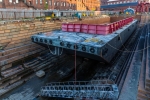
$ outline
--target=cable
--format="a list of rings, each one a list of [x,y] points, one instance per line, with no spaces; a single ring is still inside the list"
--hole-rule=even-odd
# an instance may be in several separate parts
[[[49,47],[49,45],[47,45],[49,50],[51,54],[56,55],[56,53],[54,54]]]
[[[86,39],[86,38],[81,36],[77,34],[78,32],[76,34],[76,35],[84,39],[85,41]]]
[[[49,50],[51,54],[56,55],[57,55],[56,52],[54,54],[49,47],[48,43],[47,45]],[[63,51],[63,47],[61,52],[58,56],[62,55]]]

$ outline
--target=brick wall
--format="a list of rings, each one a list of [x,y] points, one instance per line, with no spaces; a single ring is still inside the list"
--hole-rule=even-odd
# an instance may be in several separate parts
[[[30,37],[32,35],[39,32],[47,32],[55,29],[59,29],[61,25],[61,23],[60,22],[54,23],[46,22],[42,23],[44,22],[25,23],[21,23],[21,22],[19,23],[8,24],[6,25],[0,26],[0,42],[1,50],[3,47],[3,49],[0,53],[0,66],[2,66],[13,62],[14,61],[15,61],[28,56],[36,53],[41,51],[46,49],[38,45],[31,42]]]
[[[22,2],[24,1],[18,0],[18,3],[16,3],[16,0],[12,0],[12,2],[9,2],[9,0],[2,0],[4,1],[0,3],[0,7],[5,8],[9,8],[13,9],[11,8],[16,9],[22,9],[29,8]]]
[[[12,0],[12,2],[11,2],[8,0],[3,0],[3,2],[0,2],[0,8],[4,8],[19,9],[35,9],[33,8],[38,9],[50,9],[65,10],[87,10],[86,8],[87,6],[88,10],[99,10],[100,6],[100,2],[96,0],[87,0],[85,1],[83,0],[84,4],[80,1],[76,0],[42,0],[42,2],[39,1],[41,0],[35,1],[37,0],[18,0],[18,3],[16,3],[16,0]]]

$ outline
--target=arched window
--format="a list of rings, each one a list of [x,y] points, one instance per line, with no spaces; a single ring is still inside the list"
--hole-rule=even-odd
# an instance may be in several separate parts
[[[65,2],[64,1],[64,6],[66,6]]]
[[[57,2],[57,6],[59,6],[59,2]]]
[[[49,1],[49,5],[52,5],[52,1]]]

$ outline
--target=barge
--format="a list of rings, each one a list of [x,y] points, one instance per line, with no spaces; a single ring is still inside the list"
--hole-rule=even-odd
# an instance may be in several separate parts
[[[49,49],[52,54],[56,55],[60,55],[63,53],[72,54],[76,54],[79,56],[80,56],[96,60],[104,62],[109,63],[115,55],[123,45],[133,32],[136,28],[138,23],[138,20],[137,20],[132,17],[129,17],[112,23],[102,24],[93,24],[87,23],[89,24],[83,23],[66,23],[62,24],[62,30],[56,30],[49,32],[38,33],[32,36],[31,38],[33,42],[43,46]]]

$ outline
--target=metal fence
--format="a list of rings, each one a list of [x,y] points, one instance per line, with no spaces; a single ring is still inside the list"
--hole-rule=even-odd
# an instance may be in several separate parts
[[[88,16],[90,16],[92,12],[93,16],[104,15],[106,15],[114,13],[115,12],[110,11],[112,12],[108,11],[71,11],[73,10],[69,11],[65,11],[51,10],[28,10],[12,9],[0,9],[0,19],[2,20],[6,20],[19,19],[23,19],[34,18],[38,18],[45,17],[46,15],[46,13],[51,12],[53,12],[54,13],[56,17],[70,17],[74,14],[79,13],[84,13]]]

